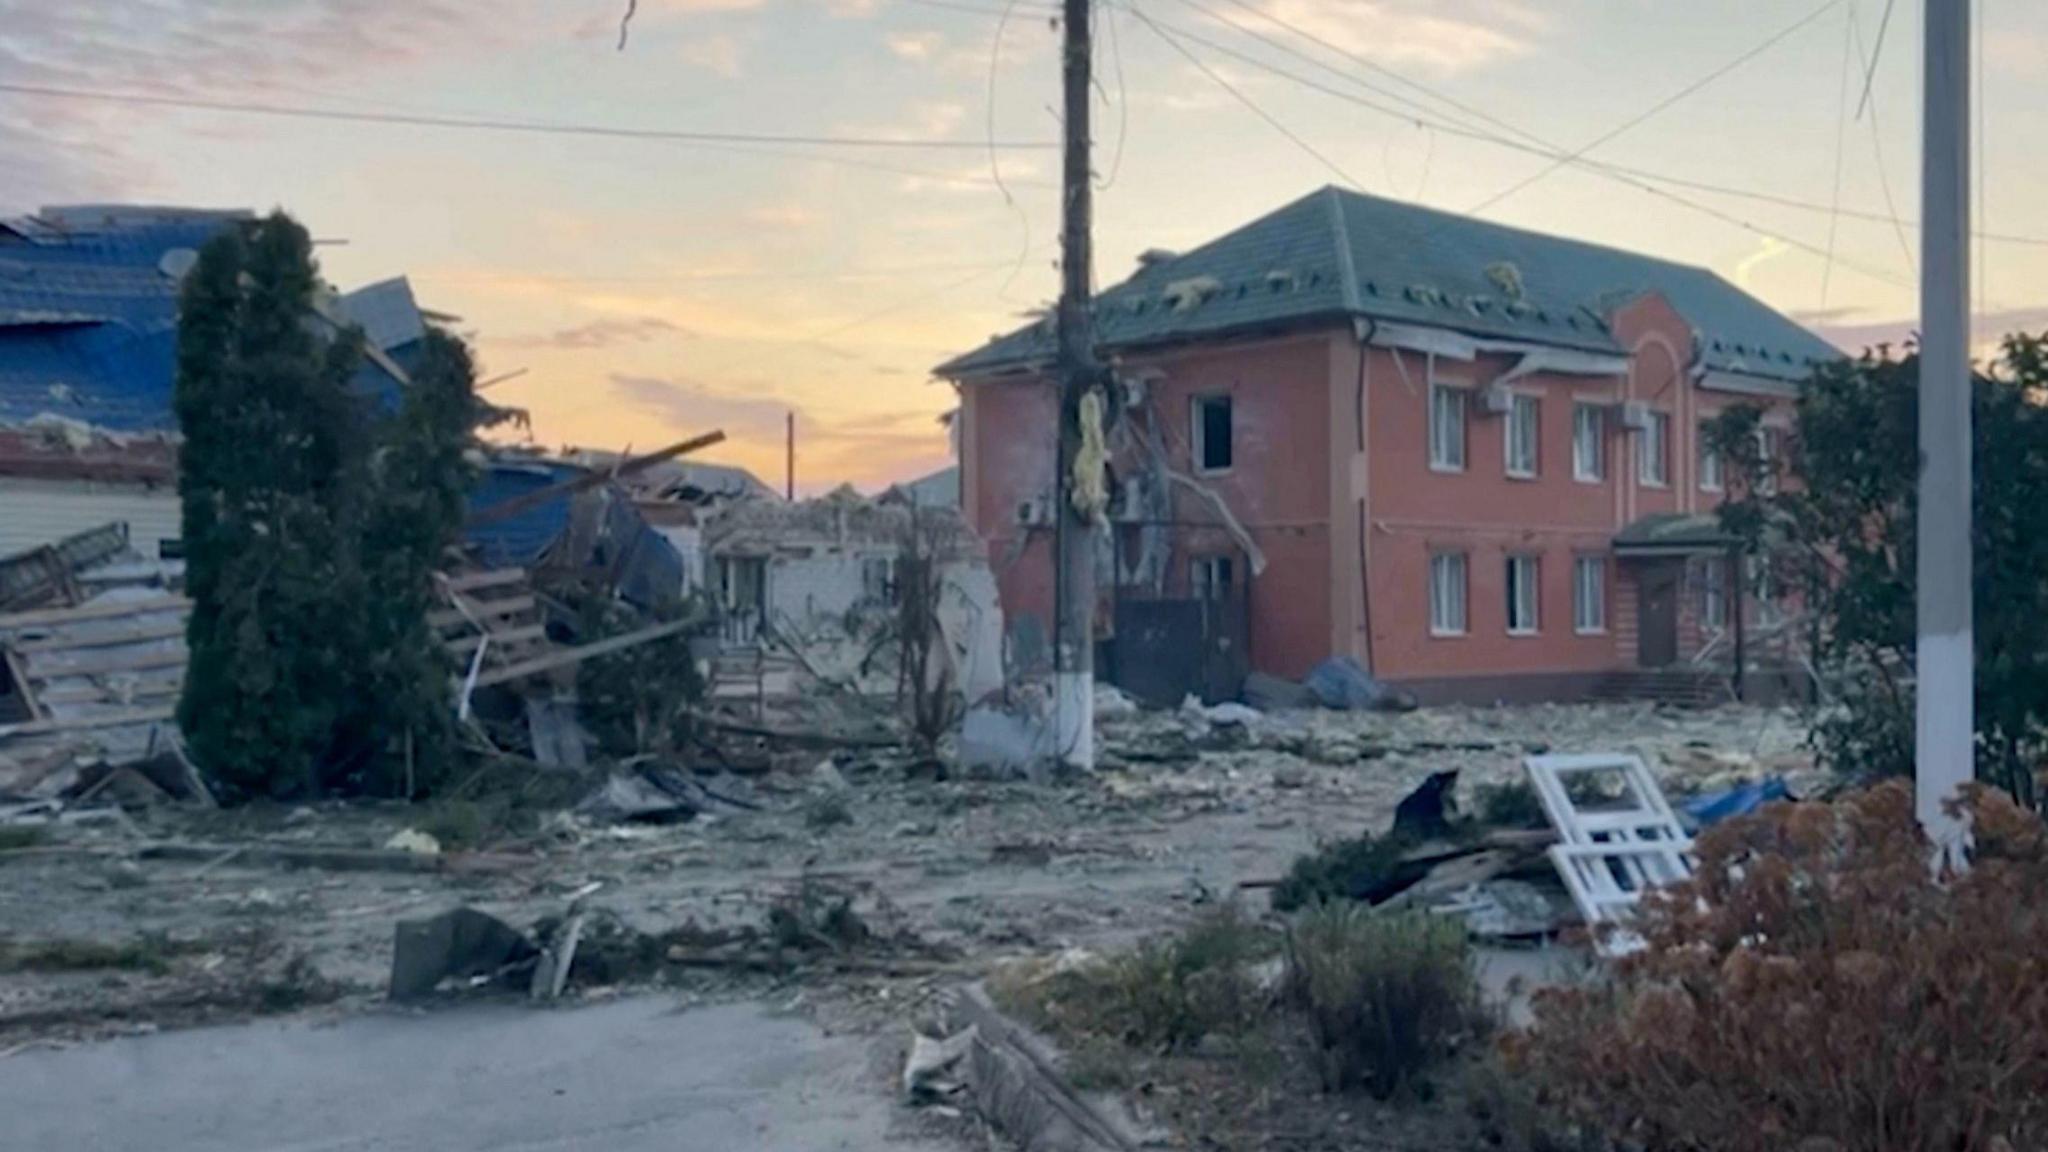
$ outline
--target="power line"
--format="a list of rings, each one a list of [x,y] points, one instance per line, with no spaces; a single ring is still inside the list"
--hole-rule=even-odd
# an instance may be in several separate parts
[[[61,99],[339,122],[387,124],[429,128],[697,143],[732,143],[873,149],[956,150],[999,148],[1006,150],[1050,150],[1058,145],[1045,141],[908,140],[873,136],[837,136],[646,129],[594,124],[563,123],[310,108],[247,102],[231,102],[127,92],[113,92],[0,82],[0,92]]]
[[[1838,116],[1832,189],[1827,240],[1827,255],[1822,274],[1819,307],[1825,309],[1828,304],[1841,211],[1841,197],[1848,118],[1848,99],[1854,10],[1852,5],[1845,13],[1838,85]]]
[[[1799,20],[1628,120],[1515,184],[1487,198],[1468,210],[1469,214],[1477,215],[1588,153],[1622,135],[1737,69],[1796,33],[1842,2],[1842,0],[1827,1]]]
[[[466,274],[460,273],[409,272],[409,279],[449,285],[484,284],[671,284],[798,281],[858,281],[933,273],[986,272],[1011,266],[1010,260],[995,262],[954,263],[762,272],[704,272],[651,275],[572,275],[501,273]]]
[[[1874,96],[1866,92],[1872,150],[1878,173],[1880,187],[1896,236],[1909,271],[1917,277],[1917,261],[1905,233],[1893,193],[1883,150],[1878,108]],[[1850,16],[1852,37],[1857,46],[1860,62],[1868,69],[1874,69],[1877,58],[1874,52],[1867,60],[1861,60],[1861,33],[1852,7]]]
[[[1100,0],[1103,22],[1106,27],[1111,47],[1118,92],[1117,101],[1119,119],[1117,139],[1109,174],[1098,187],[1104,191],[1115,184],[1121,169],[1129,127],[1129,103],[1114,7],[1108,0]]]
[[[1247,107],[1278,132],[1339,177],[1346,184],[1354,188],[1361,188],[1361,184],[1335,163],[1217,73],[1134,4],[1126,9],[1156,35],[1210,79]]]
[[[1895,0],[1886,0],[1865,75],[1856,115],[1860,119],[1865,109],[1871,102],[1874,79],[1895,5]]]

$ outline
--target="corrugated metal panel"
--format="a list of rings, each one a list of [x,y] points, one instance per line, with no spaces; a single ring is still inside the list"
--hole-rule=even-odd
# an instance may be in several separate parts
[[[114,521],[128,523],[130,546],[144,558],[157,558],[160,541],[181,538],[181,512],[176,490],[170,486],[123,485],[83,481],[0,478],[0,555],[8,555],[60,541],[79,532]]]

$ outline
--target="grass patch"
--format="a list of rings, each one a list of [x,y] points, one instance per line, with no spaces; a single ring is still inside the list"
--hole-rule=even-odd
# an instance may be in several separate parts
[[[1388,1099],[1476,1032],[1482,1022],[1479,993],[1464,928],[1460,922],[1418,913],[1379,915],[1352,903],[1329,903],[1310,909],[1297,919],[1288,936],[1289,997],[1305,1014],[1317,1049],[1325,1088],[1331,1091],[1362,1087],[1379,1099]]]
[[[191,950],[191,946],[177,944],[162,936],[146,935],[122,943],[71,938],[25,941],[0,938],[0,973],[48,973],[105,970],[140,971],[155,975],[165,974],[175,957]]]
[[[814,832],[852,824],[855,820],[846,799],[836,794],[826,794],[814,797],[806,803],[803,813],[805,826]]]
[[[1278,938],[1246,917],[1233,903],[1206,912],[1179,934],[1153,938],[1128,951],[1055,974],[1015,997],[1024,1013],[1042,1026],[1068,1035],[1105,1037],[1132,1048],[1158,1053],[1189,1051],[1207,1037],[1239,1035],[1257,1024],[1270,998],[1259,986],[1252,968],[1277,952]]]

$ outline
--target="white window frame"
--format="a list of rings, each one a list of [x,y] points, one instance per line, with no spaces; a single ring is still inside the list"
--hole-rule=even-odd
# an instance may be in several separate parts
[[[1709,421],[1700,421],[1696,428],[1696,460],[1697,484],[1699,490],[1709,492],[1721,492],[1725,490],[1724,463],[1721,454],[1713,449],[1707,431]]]
[[[1662,489],[1670,487],[1670,444],[1671,418],[1668,412],[1652,410],[1648,414],[1648,426],[1640,431],[1638,457],[1638,481],[1642,486]],[[1653,461],[1658,467],[1652,469]]]
[[[1512,636],[1533,636],[1541,633],[1541,558],[1534,554],[1511,554],[1506,559],[1504,573],[1507,633]],[[1518,623],[1518,618],[1526,615],[1527,619]]]
[[[1512,479],[1534,479],[1538,477],[1541,463],[1541,401],[1537,396],[1516,392],[1510,394],[1510,407],[1503,420],[1503,458],[1505,475]],[[1528,423],[1527,440],[1528,458],[1525,464],[1518,465],[1517,452],[1520,424]]]
[[[1469,561],[1466,552],[1432,552],[1429,557],[1429,620],[1430,634],[1435,637],[1462,637],[1469,633]]]
[[[1446,473],[1461,473],[1466,471],[1469,459],[1469,388],[1434,381],[1429,385],[1426,424],[1428,463],[1431,471]],[[1450,433],[1439,433],[1439,398],[1454,403],[1456,412],[1455,440],[1450,439]],[[1449,447],[1455,443],[1455,460],[1450,459]]]
[[[1603,555],[1580,555],[1574,557],[1573,601],[1574,605],[1574,632],[1578,635],[1597,635],[1606,633],[1606,589],[1607,561]]]
[[[1575,481],[1586,483],[1600,483],[1604,481],[1606,468],[1606,412],[1603,405],[1580,402],[1574,404],[1573,421],[1573,476]],[[1590,427],[1590,440],[1586,435]]]
[[[1234,399],[1230,393],[1207,393],[1190,397],[1190,421],[1191,466],[1197,475],[1211,476],[1227,474],[1233,470],[1235,462],[1235,410]],[[1229,405],[1230,441],[1226,446],[1231,463],[1218,467],[1210,467],[1205,464],[1207,443],[1205,405],[1219,400]]]

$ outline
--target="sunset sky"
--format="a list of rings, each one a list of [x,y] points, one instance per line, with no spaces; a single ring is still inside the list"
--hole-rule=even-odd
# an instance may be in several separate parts
[[[1057,152],[1058,39],[1040,0],[641,0],[622,52],[618,0],[0,0],[0,85],[185,98],[256,107],[650,129],[958,144],[954,147],[764,146],[361,123],[0,92],[0,213],[83,200],[288,209],[321,238],[325,273],[342,287],[405,273],[427,307],[458,315],[492,374],[526,369],[490,396],[530,410],[538,444],[645,449],[715,426],[732,439],[708,458],[743,464],[779,485],[784,413],[798,411],[801,488],[884,484],[943,466],[950,392],[928,370],[1045,305],[1056,288]],[[1565,165],[1484,209],[1486,218],[1706,265],[1848,346],[1900,336],[1911,324],[1917,256],[1920,0],[1898,0],[1861,115],[1862,59],[1874,47],[1886,0],[1109,0],[1098,6],[1098,283],[1121,280],[1141,249],[1191,247],[1326,183],[1468,212],[1553,162],[1483,135],[1576,152],[1797,24],[1781,41],[1583,156],[1631,174]],[[2048,106],[2048,3],[1982,0],[1984,112],[1980,332],[2048,327],[2048,159],[2034,111]]]

